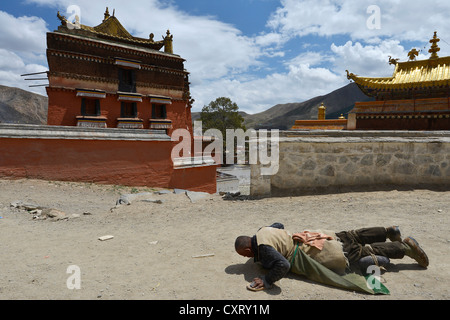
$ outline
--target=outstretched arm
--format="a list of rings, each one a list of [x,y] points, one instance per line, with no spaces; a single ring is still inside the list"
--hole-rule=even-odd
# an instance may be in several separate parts
[[[273,283],[281,279],[287,274],[290,269],[290,264],[288,260],[271,246],[263,245],[259,245],[259,256],[261,264],[264,268],[269,270],[268,274],[259,278],[263,281],[264,288],[268,288],[272,287]]]

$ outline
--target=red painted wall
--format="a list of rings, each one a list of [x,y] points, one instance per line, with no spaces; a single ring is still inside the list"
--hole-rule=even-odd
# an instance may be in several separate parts
[[[47,125],[70,126],[77,126],[77,121],[76,117],[81,115],[81,97],[76,97],[76,91],[61,89],[48,89],[48,95],[49,99],[48,104],[48,116]],[[174,100],[171,105],[167,105],[167,118],[172,120],[173,129],[168,131],[169,136],[175,129],[181,128],[192,130],[190,109],[186,107],[186,102]],[[101,116],[106,117],[106,123],[108,128],[117,128],[117,119],[121,117],[121,102],[117,100],[118,96],[111,94],[107,94],[105,99],[100,99]],[[144,129],[149,129],[152,112],[152,105],[149,99],[144,97],[142,102],[137,103],[138,118],[143,120]]]
[[[413,99],[363,102],[356,102],[353,111],[357,113],[356,124],[356,129],[367,130],[450,130],[450,99],[446,97],[444,98]],[[368,115],[372,117],[361,118],[365,115]],[[383,118],[375,116],[383,116]]]
[[[168,188],[187,188],[193,191],[216,192],[216,181],[215,166],[190,168],[175,170],[170,159],[173,142],[167,141],[122,141],[100,140],[34,139],[0,138],[0,177],[15,178],[26,178],[50,180],[88,182],[134,186],[142,186]]]
[[[172,188],[177,188],[189,190],[206,192],[211,193],[215,193],[217,189],[216,178],[216,172],[217,166],[211,166],[205,166],[195,167],[191,168],[175,169],[171,177],[171,180],[169,184]],[[212,176],[215,179],[211,179]]]
[[[75,91],[72,92],[64,90],[53,90],[48,92],[48,110],[47,125],[56,125],[75,126],[77,125],[77,121],[76,117],[81,115],[81,98],[76,98],[76,94]]]

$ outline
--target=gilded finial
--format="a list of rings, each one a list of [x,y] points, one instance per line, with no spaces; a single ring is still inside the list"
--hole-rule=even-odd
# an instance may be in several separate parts
[[[325,107],[323,102],[322,102],[318,109],[318,120],[325,120],[326,107]]]
[[[410,61],[416,60],[416,58],[419,54],[419,51],[417,49],[413,48],[412,50],[408,52],[408,56]]]
[[[390,55],[389,57],[389,64],[391,65],[395,65],[397,64],[399,59],[393,59]]]
[[[110,16],[109,12],[109,8],[107,7],[106,6],[106,10],[104,14],[104,21],[106,21]]]
[[[351,79],[351,73],[347,70],[345,70],[347,74],[347,77],[350,81]]]
[[[58,19],[61,21],[62,25],[66,26],[65,25],[67,24],[67,20],[66,17],[60,14],[60,11],[58,11],[57,14]]]
[[[345,70],[347,74],[347,79],[350,80],[355,80],[356,76],[355,74],[351,73],[347,70]]]
[[[431,47],[428,52],[431,53],[430,59],[437,59],[438,57],[437,52],[441,51],[437,44],[440,40],[437,36],[437,32],[435,30],[433,38],[429,41],[432,44]]]
[[[170,34],[170,30],[167,30],[166,35],[166,37],[163,36],[164,46],[164,52],[168,53],[173,54],[173,35]]]

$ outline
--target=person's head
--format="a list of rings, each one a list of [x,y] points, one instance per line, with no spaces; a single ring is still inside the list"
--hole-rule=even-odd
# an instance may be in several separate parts
[[[245,257],[254,257],[254,254],[251,248],[251,237],[247,236],[240,236],[236,238],[235,245],[235,249],[238,254]]]

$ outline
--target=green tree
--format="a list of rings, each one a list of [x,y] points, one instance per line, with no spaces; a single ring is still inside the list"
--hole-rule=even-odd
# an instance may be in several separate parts
[[[232,130],[240,129],[246,131],[244,123],[244,119],[239,113],[237,104],[233,102],[227,97],[218,97],[215,101],[211,101],[208,105],[204,106],[200,115],[200,119],[202,122],[202,128],[204,132],[209,129],[216,129],[221,132],[223,139],[223,163],[226,163],[226,153],[229,152],[236,154],[236,147],[233,147],[234,150],[227,150],[226,141],[226,129],[234,129]]]
[[[225,97],[218,97],[215,101],[211,101],[208,105],[204,106],[202,110],[200,115],[200,119],[202,123],[203,130],[214,129],[220,130],[224,138],[226,135],[226,129],[240,129],[246,130],[244,124],[244,119],[238,112],[239,108],[236,103],[232,102],[229,98]]]

